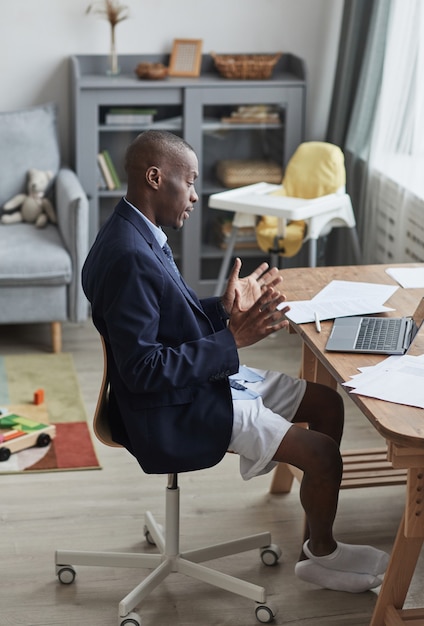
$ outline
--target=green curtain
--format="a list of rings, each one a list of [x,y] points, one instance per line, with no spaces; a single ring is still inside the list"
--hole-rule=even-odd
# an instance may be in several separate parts
[[[345,142],[360,75],[372,18],[375,0],[345,0],[342,18],[339,46],[334,85],[327,132],[327,141],[343,147]]]
[[[360,238],[362,226],[362,199],[366,182],[366,160],[381,80],[387,30],[392,0],[345,0],[342,22],[333,94],[327,131],[327,140],[340,146],[344,152],[346,164],[347,190],[351,197]],[[347,264],[353,262],[347,235],[333,231],[330,235],[327,248],[326,265]]]

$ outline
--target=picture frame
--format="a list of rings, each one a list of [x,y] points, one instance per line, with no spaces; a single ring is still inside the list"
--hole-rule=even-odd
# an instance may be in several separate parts
[[[178,77],[196,77],[200,75],[203,39],[174,39],[170,60],[168,75]]]

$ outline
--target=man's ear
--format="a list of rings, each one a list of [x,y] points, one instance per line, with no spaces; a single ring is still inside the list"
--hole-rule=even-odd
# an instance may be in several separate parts
[[[159,187],[161,176],[160,170],[161,169],[156,166],[151,166],[147,169],[146,174],[146,179],[148,184],[152,187],[156,189]]]

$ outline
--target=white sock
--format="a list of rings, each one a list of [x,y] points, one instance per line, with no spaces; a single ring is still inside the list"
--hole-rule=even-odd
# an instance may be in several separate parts
[[[382,579],[373,575],[360,573],[339,571],[326,568],[310,560],[304,560],[298,562],[295,567],[295,573],[297,577],[303,580],[317,585],[324,588],[339,591],[354,593],[361,593],[382,585]]]
[[[383,574],[386,570],[389,560],[388,554],[371,546],[363,545],[353,545],[337,542],[337,548],[333,553],[323,556],[317,556],[313,555],[308,547],[308,542],[305,542],[303,548],[304,553],[309,559],[325,568],[345,572],[350,572],[360,574],[369,574],[376,576]]]

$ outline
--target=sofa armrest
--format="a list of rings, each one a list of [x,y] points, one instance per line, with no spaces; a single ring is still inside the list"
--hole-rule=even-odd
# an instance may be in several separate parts
[[[55,189],[55,209],[57,214],[58,228],[72,260],[72,277],[69,289],[68,314],[70,321],[77,322],[84,321],[88,315],[88,303],[81,286],[81,273],[82,267],[88,253],[88,244],[89,238],[88,233],[89,209],[88,200],[79,180],[73,171],[63,167],[57,174]]]

